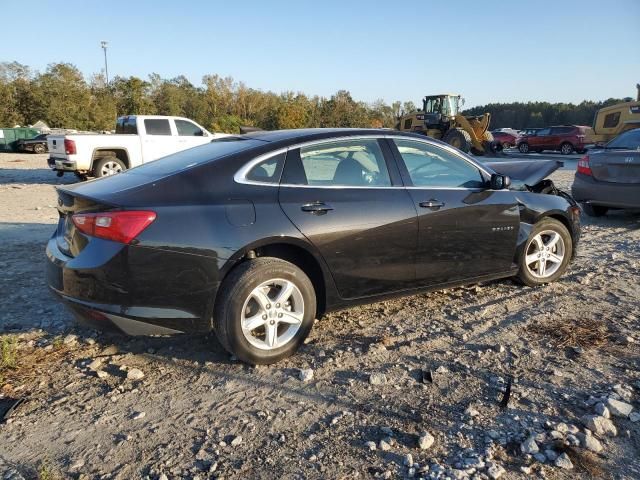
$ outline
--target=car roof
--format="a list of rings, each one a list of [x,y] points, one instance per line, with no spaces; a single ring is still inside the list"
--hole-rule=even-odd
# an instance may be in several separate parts
[[[396,130],[390,129],[360,128],[308,128],[306,129],[299,129],[268,131],[258,131],[245,134],[238,137],[260,140],[260,141],[278,143],[284,146],[291,144],[324,139],[337,138],[353,136],[377,136],[381,137],[385,135],[415,137],[419,137],[426,140],[434,140],[423,135],[409,132],[401,132]]]

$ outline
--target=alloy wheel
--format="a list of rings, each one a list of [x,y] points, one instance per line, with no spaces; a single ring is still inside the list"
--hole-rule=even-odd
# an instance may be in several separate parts
[[[274,279],[264,282],[253,289],[244,303],[241,316],[241,329],[245,338],[252,346],[264,350],[272,350],[282,347],[292,340],[300,328],[304,317],[304,302],[302,294],[298,287],[291,281],[283,279]]]
[[[525,253],[525,263],[528,270],[535,278],[547,278],[553,276],[562,265],[565,255],[565,246],[564,241],[559,233],[552,230],[545,230],[534,236],[527,246]]]
[[[101,176],[107,176],[116,174],[122,172],[122,167],[118,162],[112,161],[108,161],[103,164],[101,168]]]

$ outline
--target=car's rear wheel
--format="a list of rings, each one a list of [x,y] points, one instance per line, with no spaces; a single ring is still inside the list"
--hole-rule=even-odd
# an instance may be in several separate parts
[[[506,142],[505,142],[501,144],[503,145],[502,146],[503,150],[505,150],[511,147],[510,143]]]
[[[606,215],[609,209],[604,206],[594,205],[587,203],[582,204],[583,210],[588,216],[595,217],[600,217]]]
[[[573,146],[570,143],[566,142],[561,145],[560,150],[563,155],[567,155],[571,154],[574,150]]]
[[[250,364],[270,364],[292,355],[304,341],[312,328],[316,313],[316,297],[312,282],[303,271],[291,263],[276,258],[264,257],[246,261],[234,269],[224,281],[219,292],[214,313],[214,328],[218,338],[223,347],[239,359]]]
[[[523,142],[518,145],[518,149],[521,153],[525,154],[529,152],[529,147],[528,143],[524,142]]]
[[[557,220],[550,218],[544,218],[535,224],[528,238],[519,262],[519,268],[518,279],[523,283],[529,286],[535,286],[556,281],[566,270],[572,256],[573,247],[571,235],[565,226]]]
[[[94,164],[93,172],[95,177],[99,178],[116,174],[126,170],[126,165],[121,160],[116,157],[112,156],[98,158]]]
[[[41,154],[46,152],[46,148],[44,145],[40,144],[36,144],[35,146],[34,144],[34,153]]]

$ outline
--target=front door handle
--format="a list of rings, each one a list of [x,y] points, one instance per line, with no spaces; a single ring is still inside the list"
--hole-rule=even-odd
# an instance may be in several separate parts
[[[435,210],[440,209],[440,208],[445,206],[445,203],[435,199],[431,199],[428,201],[424,202],[420,202],[419,205],[420,207],[433,209]]]
[[[322,202],[315,202],[313,203],[309,203],[301,206],[301,210],[305,212],[309,212],[317,215],[321,215],[325,214],[330,211],[334,209],[332,207]]]

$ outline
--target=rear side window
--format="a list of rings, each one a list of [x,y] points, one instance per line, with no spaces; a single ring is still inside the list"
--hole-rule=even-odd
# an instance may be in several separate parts
[[[179,136],[203,136],[204,134],[203,130],[199,127],[193,123],[188,121],[175,119],[176,128]]]
[[[245,175],[245,179],[247,180],[266,183],[272,183],[276,184],[279,183],[286,154],[285,153],[281,153],[265,160],[257,164]]]
[[[605,116],[603,127],[606,128],[613,128],[617,126],[619,122],[620,118],[620,112],[614,112],[616,113],[611,113]]]
[[[549,135],[550,133],[550,129],[548,128],[544,128],[546,129],[541,129],[536,131],[534,134],[537,136],[542,136]]]
[[[169,121],[168,119],[145,119],[144,122],[145,128],[147,135],[171,135],[171,131]]]
[[[298,171],[294,175],[290,175],[285,183],[299,184],[317,186],[342,186],[369,187],[390,186],[391,184],[383,153],[376,139],[361,139],[357,140],[347,140],[323,143],[302,148],[290,154],[294,156],[291,163],[297,163],[295,156],[299,151],[299,168],[295,167]]]
[[[116,130],[116,134],[138,134],[137,128],[137,124],[136,117],[121,117],[117,119]]]
[[[551,129],[551,134],[554,135],[564,135],[572,133],[574,129],[573,127],[555,127]]]

